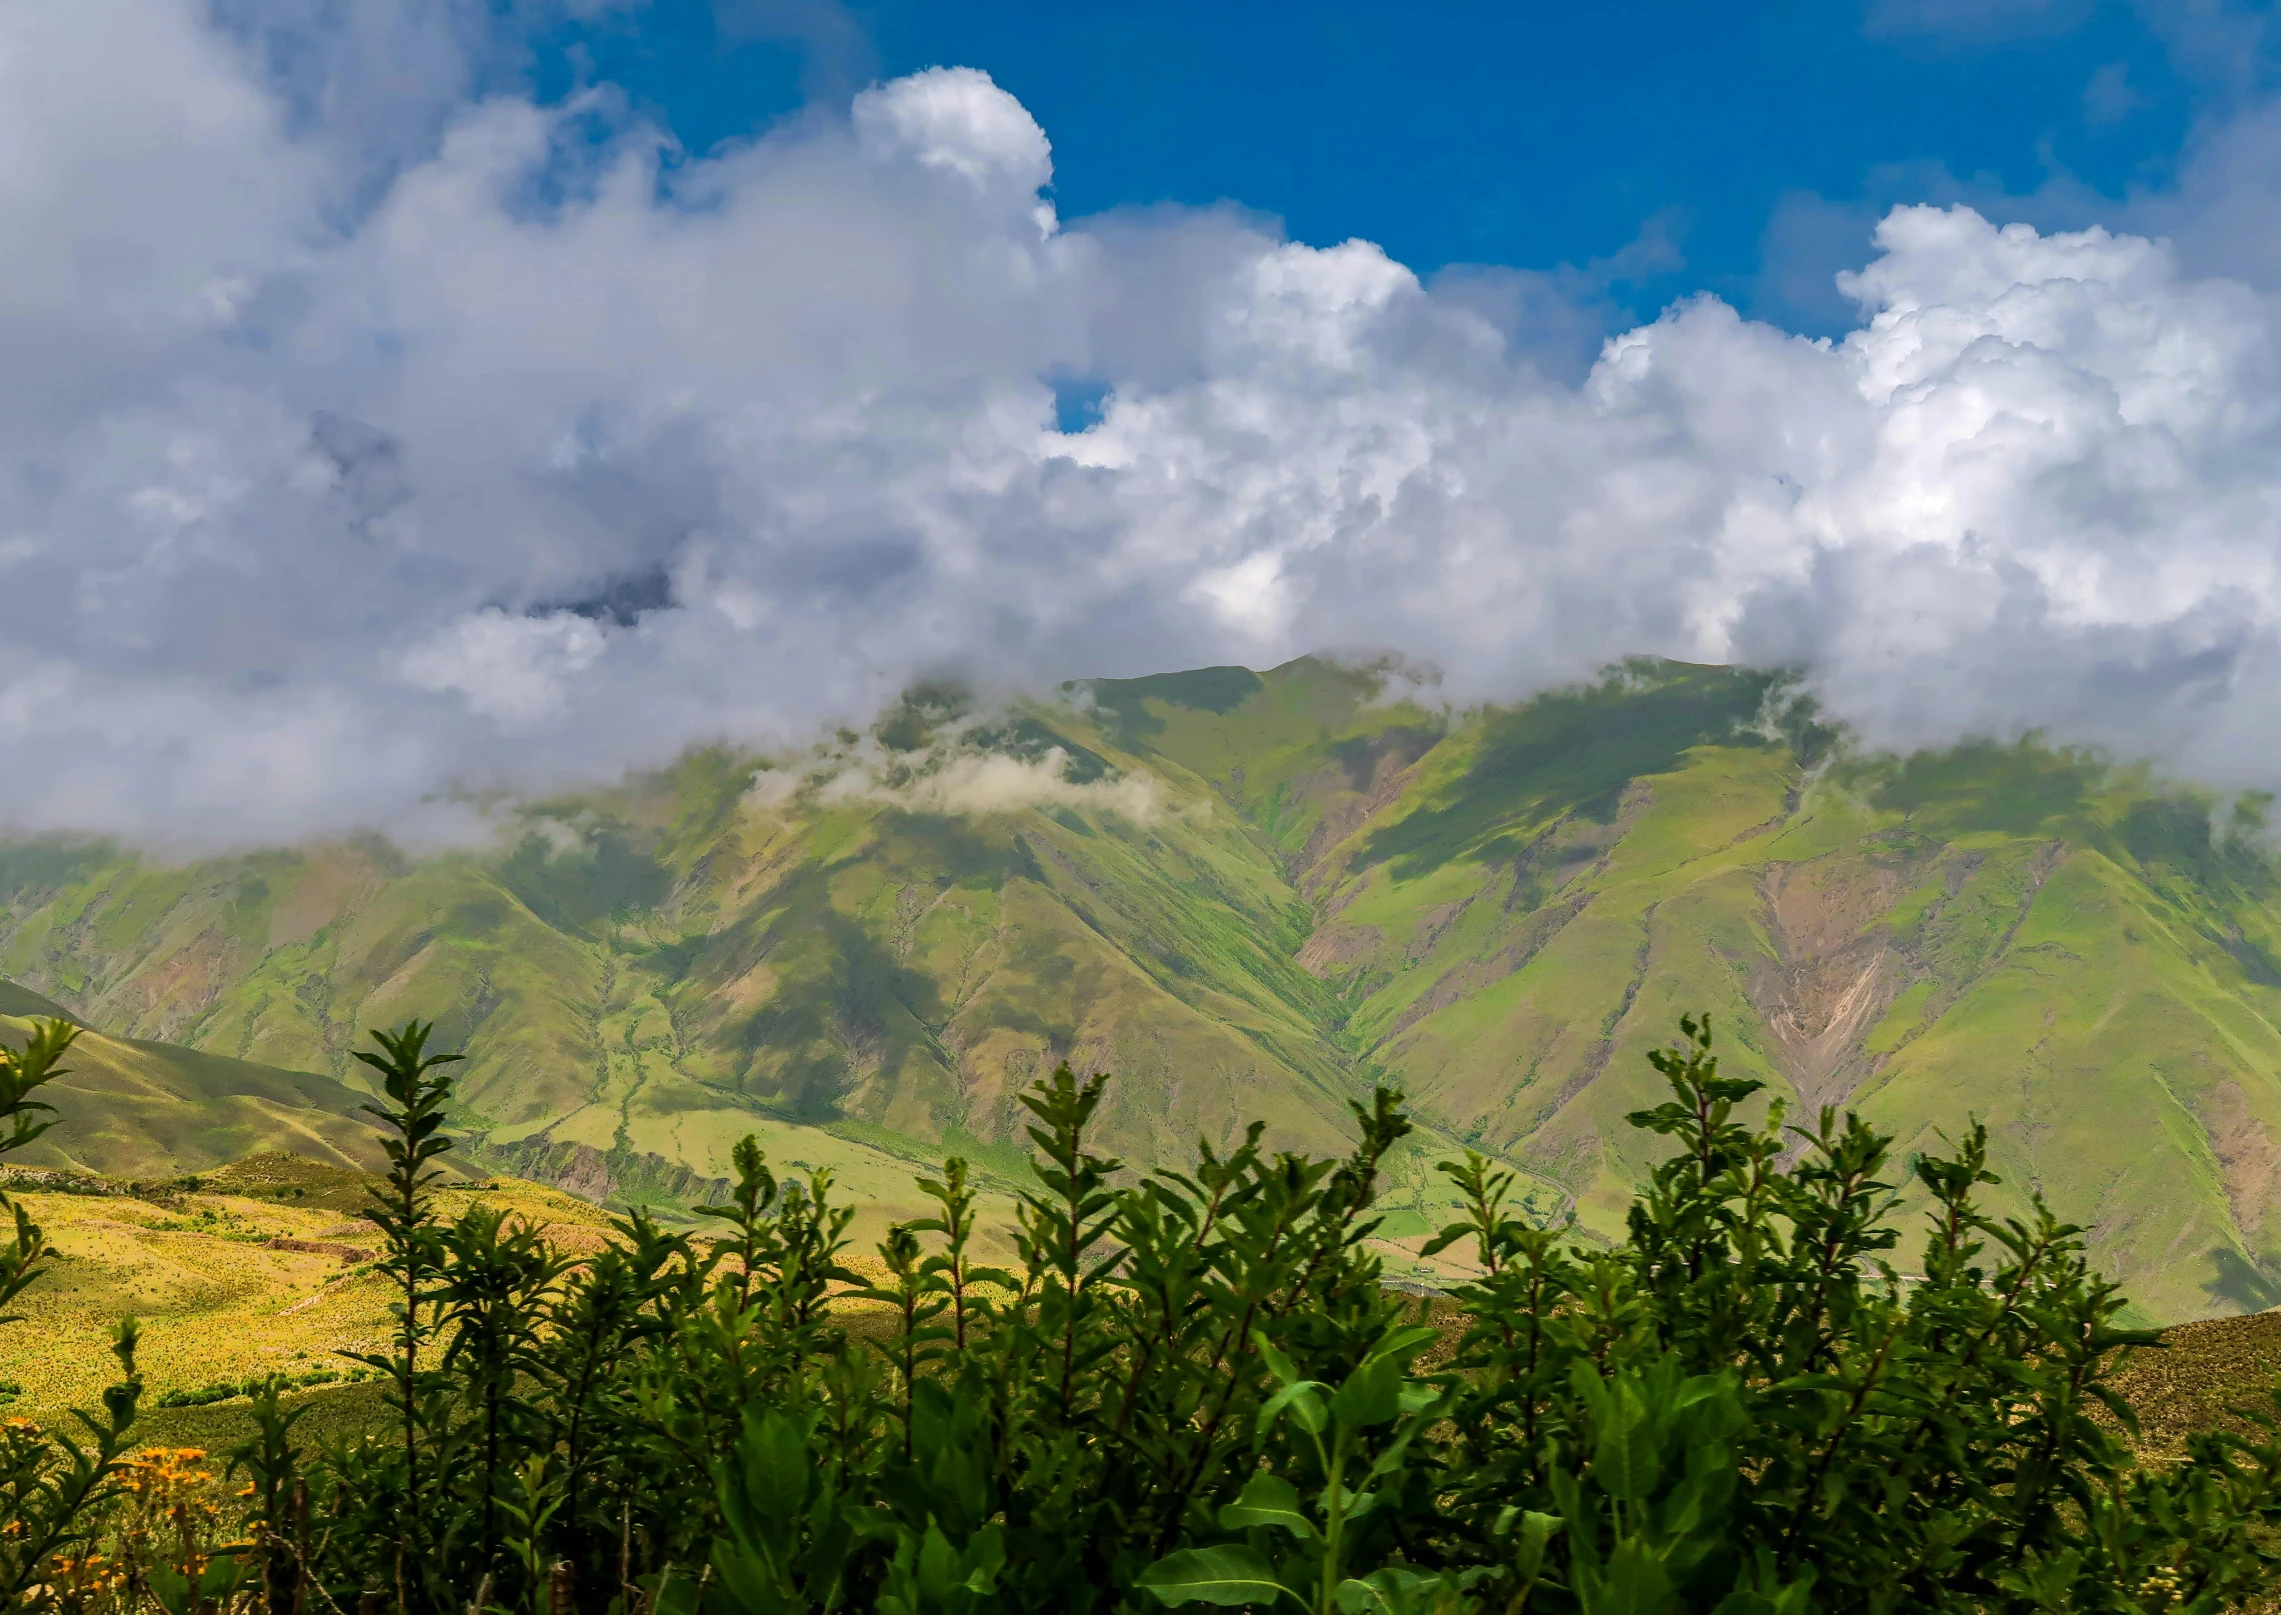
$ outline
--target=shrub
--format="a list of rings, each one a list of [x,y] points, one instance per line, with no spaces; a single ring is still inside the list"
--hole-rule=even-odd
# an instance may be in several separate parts
[[[173,1389],[159,1394],[153,1405],[161,1409],[170,1408],[203,1406],[236,1398],[247,1393],[242,1386],[231,1382],[222,1382],[194,1389]]]
[[[273,1387],[279,1391],[321,1386],[340,1382],[344,1376],[340,1372],[329,1369],[316,1369],[294,1373],[278,1373],[250,1378],[242,1382],[216,1382],[194,1389],[176,1388],[161,1393],[152,1404],[161,1409],[203,1406],[236,1399],[257,1397],[263,1390]],[[347,1377],[353,1379],[365,1378],[365,1370],[351,1370]]]
[[[1671,1098],[1630,1119],[1673,1145],[1609,1250],[1514,1216],[1514,1177],[1476,1154],[1445,1166],[1470,1210],[1434,1243],[1470,1254],[1479,1276],[1442,1303],[1390,1292],[1370,1248],[1380,1163],[1410,1126],[1389,1092],[1354,1110],[1360,1142],[1344,1161],[1271,1152],[1259,1129],[1178,1171],[1130,1172],[1089,1145],[1105,1082],[1060,1071],[1024,1096],[1037,1163],[1006,1269],[980,1260],[974,1186],[958,1160],[919,1184],[935,1213],[890,1231],[869,1281],[842,1265],[850,1218],[825,1173],[781,1180],[747,1139],[708,1243],[628,1215],[610,1249],[575,1264],[522,1224],[481,1206],[444,1220],[433,1181],[450,1087],[420,1025],[382,1037],[374,1054],[395,1136],[380,1223],[398,1306],[395,1344],[362,1360],[387,1386],[387,1428],[306,1455],[270,1381],[255,1395],[256,1437],[229,1456],[248,1481],[250,1540],[223,1595],[249,1606],[653,1613],[1141,1611],[1193,1604],[1316,1611],[1803,1615],[1808,1611],[2219,1611],[2270,1584],[2265,1532],[2281,1511],[2281,1442],[2201,1436],[2174,1465],[2138,1465],[2108,1377],[2122,1352],[2154,1341],[2119,1324],[2122,1299],[2086,1265],[2079,1231],[2049,1216],[1988,1216],[1985,1136],[1969,1128],[1949,1155],[1895,1163],[1888,1138],[1828,1112],[1803,1131],[1741,1118],[1758,1085],[1719,1077],[1707,1025],[1655,1057]],[[93,1476],[66,1521],[97,1511],[124,1422],[115,1414],[86,1455],[20,1461]],[[1906,1276],[1892,1219],[1904,1170],[1933,1207]],[[131,1330],[120,1404],[133,1413]]]

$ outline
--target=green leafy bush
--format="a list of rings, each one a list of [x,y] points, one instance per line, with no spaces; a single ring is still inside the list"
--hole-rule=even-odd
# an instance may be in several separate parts
[[[387,1383],[387,1428],[306,1453],[272,1382],[257,1388],[257,1435],[231,1456],[252,1509],[241,1576],[180,1565],[144,1593],[237,1607],[747,1615],[1138,1611],[1195,1605],[1304,1612],[1798,1615],[1811,1611],[2222,1611],[2271,1585],[2281,1443],[2210,1434],[2162,1467],[2136,1463],[2109,1378],[2123,1352],[2148,1346],[2065,1224],[1984,1214],[1985,1139],[1967,1129],[1950,1155],[1896,1162],[1886,1137],[1829,1113],[1802,1131],[1742,1116],[1758,1085],[1719,1077],[1707,1027],[1686,1021],[1681,1043],[1655,1057],[1671,1098],[1631,1120],[1672,1143],[1615,1249],[1595,1249],[1513,1213],[1513,1179],[1477,1155],[1446,1165],[1471,1210],[1434,1243],[1469,1254],[1479,1276],[1442,1302],[1400,1296],[1381,1284],[1371,1209],[1384,1153],[1410,1130],[1393,1094],[1356,1107],[1357,1147],[1335,1162],[1272,1152],[1258,1129],[1178,1171],[1132,1172],[1088,1146],[1104,1083],[1062,1071],[1025,1095],[1037,1157],[1010,1263],[986,1265],[964,1164],[919,1183],[935,1214],[889,1232],[872,1279],[845,1267],[849,1221],[826,1174],[781,1180],[748,1139],[710,1242],[629,1215],[610,1249],[576,1262],[495,1210],[441,1216],[434,1181],[450,1087],[420,1025],[378,1039],[393,1166],[376,1216],[397,1301],[395,1345],[363,1361]],[[92,1446],[0,1456],[0,1502],[30,1498],[43,1545],[91,1528],[135,1399],[129,1331],[112,1422],[91,1421]],[[1893,1216],[1904,1172],[1933,1206],[1907,1272]],[[46,1562],[0,1544],[0,1592],[20,1599]]]
[[[214,1382],[198,1388],[176,1388],[160,1393],[151,1405],[161,1409],[204,1406],[237,1399],[257,1397],[264,1389],[274,1387],[279,1390],[316,1387],[340,1382],[345,1375],[333,1369],[317,1369],[295,1373],[280,1373],[250,1378],[241,1382],[232,1381]],[[347,1377],[358,1380],[366,1376],[364,1370],[351,1370]]]
[[[160,1409],[211,1405],[248,1394],[238,1382],[220,1382],[193,1389],[179,1388],[169,1390],[156,1397],[152,1405]]]

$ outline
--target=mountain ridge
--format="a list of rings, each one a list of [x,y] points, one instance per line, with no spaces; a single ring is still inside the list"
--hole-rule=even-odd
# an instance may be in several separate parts
[[[1102,1143],[1139,1164],[1231,1138],[1254,1115],[1292,1147],[1331,1148],[1373,1079],[1409,1093],[1422,1131],[1394,1164],[1388,1233],[1416,1244],[1448,1205],[1432,1161],[1470,1145],[1525,1169],[1533,1211],[1606,1233],[1650,1163],[1621,1117],[1660,1096],[1644,1060],[1687,1009],[1712,1012],[1730,1066],[1766,1081],[1797,1119],[1844,1102],[1917,1147],[1983,1113],[2012,1186],[2046,1192],[2160,1319],[2241,1310],[2281,1299],[2281,886],[2252,802],[2233,810],[2133,768],[2028,742],[1893,759],[1852,755],[1772,673],[1642,662],[1515,707],[1443,712],[1397,670],[1307,659],[1262,673],[1232,668],[1069,685],[1060,701],[978,714],[953,687],[915,689],[871,727],[798,758],[701,751],[660,775],[520,808],[506,847],[415,860],[369,840],[165,866],[102,846],[0,842],[0,972],[101,1025],[357,1084],[348,1051],[363,1028],[422,1013],[470,1057],[461,1093],[479,1147],[713,1179],[747,1129],[779,1160],[834,1168],[859,1192],[906,1193],[912,1158],[953,1147],[1004,1170],[1021,1148],[1020,1088],[1060,1060],[1116,1073]]]

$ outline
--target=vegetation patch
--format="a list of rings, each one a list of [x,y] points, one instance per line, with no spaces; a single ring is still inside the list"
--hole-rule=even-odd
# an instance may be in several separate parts
[[[297,1374],[272,1374],[241,1382],[221,1381],[194,1388],[177,1388],[159,1393],[153,1404],[158,1409],[198,1407],[245,1398],[254,1398],[272,1389],[280,1391],[362,1381],[371,1376],[368,1369],[358,1366],[340,1370],[325,1368],[313,1369]]]
[[[2281,1456],[2270,1422],[2189,1432],[2195,1388],[2147,1397],[2182,1423],[2174,1446],[2141,1455],[2127,1438],[2129,1375],[2161,1356],[2058,1218],[1991,1215],[1987,1131],[1906,1158],[1861,1118],[1827,1112],[1802,1135],[1755,1111],[1761,1083],[1722,1075],[1704,1023],[1653,1056],[1665,1097],[1629,1120],[1666,1149],[1616,1245],[1589,1245],[1525,1207],[1518,1176],[1475,1151],[1439,1164],[1464,1212],[1419,1247],[1460,1269],[1446,1296],[1403,1296],[1375,1252],[1391,1165],[1414,1128],[1390,1091],[1353,1110],[1360,1141],[1341,1159],[1268,1151],[1259,1128],[1177,1170],[1135,1174],[1091,1143],[1108,1084],[1060,1069],[1021,1096],[1035,1150],[1008,1264],[984,1256],[975,1182],[955,1157],[916,1185],[928,1214],[895,1223],[860,1262],[828,1171],[782,1177],[748,1138],[705,1242],[632,1213],[577,1250],[529,1211],[442,1189],[450,1063],[418,1023],[378,1039],[391,1165],[372,1200],[386,1327],[351,1357],[373,1379],[343,1386],[322,1369],[205,1385],[151,1418],[237,1432],[228,1449],[151,1443],[138,1326],[116,1329],[114,1377],[72,1441],[20,1419],[0,1425],[0,1597],[44,1612],[533,1611],[684,1615],[1137,1612],[1198,1604],[1331,1615],[1715,1615],[2223,1611],[2270,1590]],[[0,1068],[0,1144],[37,1131],[30,1105],[71,1041],[59,1022]],[[25,1215],[0,1259],[0,1302],[25,1292],[49,1258],[43,1231]],[[1902,1272],[1901,1183],[1928,1202]],[[2268,1350],[2231,1326],[2203,1362]],[[306,1421],[346,1412],[353,1421],[312,1442]]]

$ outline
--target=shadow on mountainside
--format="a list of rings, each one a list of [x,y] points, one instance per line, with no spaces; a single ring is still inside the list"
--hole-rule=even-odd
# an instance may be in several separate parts
[[[2011,746],[1972,740],[1945,751],[1917,753],[1892,767],[1871,797],[1876,807],[1908,816],[1914,828],[1944,839],[1975,832],[1996,832],[2020,836],[2087,826],[2092,816],[2091,796],[2108,775],[2106,764],[2080,753],[2048,749],[2029,738]]]
[[[1487,860],[1520,853],[1518,833],[1572,812],[1606,823],[1614,819],[1624,788],[1633,778],[1671,771],[1688,750],[1704,744],[1767,745],[1752,725],[1776,676],[1747,670],[1663,663],[1631,667],[1594,685],[1551,693],[1521,708],[1487,718],[1469,769],[1420,809],[1373,833],[1363,846],[1365,863],[1391,862],[1396,879],[1411,880],[1461,858]]]
[[[2209,1252],[2214,1274],[2204,1287],[2213,1304],[2252,1314],[2281,1307],[2281,1278],[2232,1247],[2220,1245]]]

